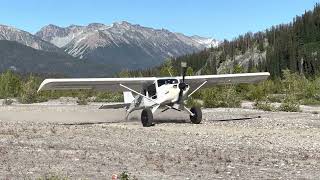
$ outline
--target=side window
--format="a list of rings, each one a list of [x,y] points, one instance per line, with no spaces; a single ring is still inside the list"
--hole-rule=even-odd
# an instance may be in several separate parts
[[[150,85],[147,87],[148,94],[150,98],[151,96],[152,99],[156,99],[157,98],[156,95],[156,87],[155,83]]]
[[[158,87],[159,87],[165,84],[165,80],[158,80]]]
[[[178,80],[176,79],[162,79],[158,80],[158,87],[161,87],[162,85],[169,84],[177,84],[178,82]]]

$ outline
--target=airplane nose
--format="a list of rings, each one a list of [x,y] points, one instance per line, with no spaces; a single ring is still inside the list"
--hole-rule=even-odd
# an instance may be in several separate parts
[[[185,90],[188,86],[189,85],[183,82],[181,83],[179,83],[179,89],[181,90]]]

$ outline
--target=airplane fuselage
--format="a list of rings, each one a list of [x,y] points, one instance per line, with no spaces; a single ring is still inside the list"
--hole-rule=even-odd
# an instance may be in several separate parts
[[[202,119],[201,107],[194,106],[189,109],[185,106],[184,101],[190,97],[201,88],[223,84],[255,83],[267,79],[270,75],[268,72],[260,73],[225,74],[215,75],[186,76],[186,63],[182,62],[181,64],[182,70],[182,77],[169,77],[165,78],[151,77],[114,78],[74,78],[52,79],[47,79],[43,81],[39,87],[38,92],[44,90],[56,90],[79,89],[84,89],[107,90],[117,92],[122,91],[124,96],[124,102],[105,105],[101,106],[100,109],[121,108],[125,108],[127,111],[127,118],[133,110],[144,109],[141,113],[141,122],[144,127],[149,127],[153,125],[153,115],[159,107],[163,106],[165,109],[160,112],[163,112],[170,109],[187,112],[190,116],[190,121],[195,124],[199,124]],[[192,85],[192,92],[189,93],[190,87],[186,82]]]
[[[147,107],[162,106],[172,106],[178,103],[179,99],[179,95],[180,91],[179,86],[180,81],[179,79],[169,78],[160,78],[162,79],[158,79],[144,89],[143,90],[143,95],[147,96],[145,97],[138,95],[135,98],[135,102],[134,100],[135,107],[130,110],[134,110],[143,109]],[[188,93],[189,89],[188,85],[183,91],[182,96],[185,97]]]

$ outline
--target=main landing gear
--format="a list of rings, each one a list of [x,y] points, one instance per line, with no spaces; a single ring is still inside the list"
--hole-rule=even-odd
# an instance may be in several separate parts
[[[193,124],[200,124],[200,123],[202,120],[202,112],[200,107],[192,107],[190,110],[191,113],[192,111],[193,115],[190,115],[190,119]]]
[[[153,115],[152,111],[148,108],[146,108],[142,111],[141,116],[141,120],[143,127],[147,127],[154,126],[153,121]],[[194,124],[200,124],[202,120],[202,112],[200,107],[192,107],[190,110],[186,109],[190,114],[190,121]]]
[[[148,108],[147,108],[143,110],[141,114],[141,120],[143,127],[149,127],[155,125],[151,122],[153,122],[153,116],[152,111]]]

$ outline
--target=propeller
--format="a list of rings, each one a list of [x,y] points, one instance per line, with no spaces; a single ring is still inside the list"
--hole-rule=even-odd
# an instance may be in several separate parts
[[[189,86],[185,83],[185,79],[187,67],[187,63],[185,62],[181,62],[181,66],[182,70],[181,68],[182,78],[182,82],[180,82],[178,86],[180,90],[179,94],[178,103],[181,104],[183,103],[183,91]]]

